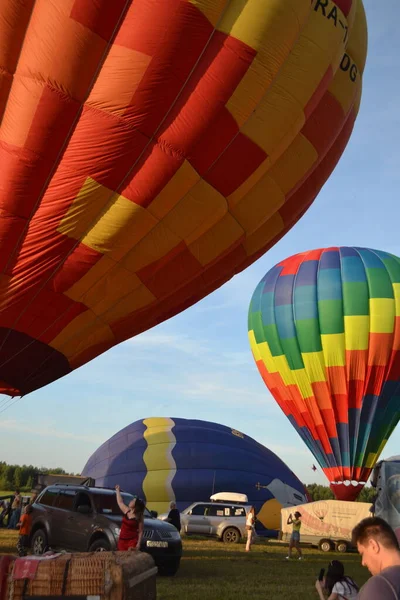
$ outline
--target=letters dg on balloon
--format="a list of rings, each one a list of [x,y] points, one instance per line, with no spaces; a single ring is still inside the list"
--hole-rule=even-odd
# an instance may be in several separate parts
[[[160,2],[116,0],[67,0],[48,2],[9,0],[0,6],[0,391],[12,395],[25,394],[59,378],[122,341],[166,320],[203,298],[260,257],[288,231],[308,208],[336,165],[350,137],[359,107],[367,41],[365,14],[361,0],[314,1],[306,0],[250,0],[243,2],[212,0],[164,0]]]

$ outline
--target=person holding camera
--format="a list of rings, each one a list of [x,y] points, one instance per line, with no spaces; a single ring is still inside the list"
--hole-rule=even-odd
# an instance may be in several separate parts
[[[357,585],[351,577],[345,576],[344,564],[337,560],[333,560],[329,565],[325,577],[324,574],[325,570],[321,569],[320,575],[316,582],[315,586],[321,600],[356,600],[359,589]]]
[[[287,522],[288,525],[292,524],[292,528],[293,527],[289,545],[289,551],[286,560],[290,559],[292,555],[292,549],[296,548],[298,555],[298,560],[303,560],[302,552],[300,546],[300,540],[301,518],[302,516],[300,512],[296,511],[293,518],[292,514],[289,515]]]

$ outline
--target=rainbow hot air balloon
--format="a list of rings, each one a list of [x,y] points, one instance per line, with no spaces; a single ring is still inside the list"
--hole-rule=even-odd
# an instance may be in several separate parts
[[[249,312],[249,337],[252,351],[261,375],[275,399],[318,461],[326,475],[337,498],[352,500],[361,490],[400,417],[400,259],[385,252],[361,248],[342,247],[323,249],[302,253],[283,261],[270,270],[260,282],[253,295]]]
[[[306,0],[161,0],[60,0],[56,2],[1,0],[0,13],[0,390],[9,394],[25,394],[64,375],[117,344],[190,307],[254,261],[288,231],[309,206],[336,165],[349,139],[359,106],[367,40],[365,16],[361,0],[314,1]]]

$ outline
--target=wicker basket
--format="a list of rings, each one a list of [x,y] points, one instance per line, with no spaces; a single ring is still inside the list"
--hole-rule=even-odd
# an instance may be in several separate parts
[[[140,552],[99,552],[97,553],[63,554],[53,558],[44,558],[37,561],[36,572],[29,578],[19,578],[18,569],[26,563],[20,563],[17,569],[18,560],[11,564],[9,569],[7,594],[4,600],[22,600],[29,597],[45,597],[50,596],[60,598],[71,596],[85,598],[89,596],[95,597],[99,600],[151,600],[156,599],[156,577],[157,569],[151,556]],[[27,559],[29,567],[34,559]]]

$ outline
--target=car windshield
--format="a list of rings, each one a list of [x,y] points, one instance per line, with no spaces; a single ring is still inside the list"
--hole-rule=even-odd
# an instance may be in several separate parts
[[[117,503],[116,494],[93,494],[96,511],[101,514],[116,516],[121,516],[121,511]],[[126,493],[121,493],[122,499],[125,505],[128,506],[131,501],[135,498],[133,495]],[[145,508],[144,516],[147,518],[151,518],[152,516],[149,511]]]

